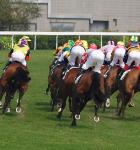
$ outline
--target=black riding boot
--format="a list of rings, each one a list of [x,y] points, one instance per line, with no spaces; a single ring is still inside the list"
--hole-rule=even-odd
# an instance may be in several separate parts
[[[112,66],[110,64],[109,67],[105,73],[104,74],[105,79],[106,78],[108,73],[110,70]]]
[[[125,71],[123,68],[119,73],[118,75],[118,79],[120,79]]]
[[[81,68],[76,77],[76,78],[85,73],[86,70],[85,70]]]

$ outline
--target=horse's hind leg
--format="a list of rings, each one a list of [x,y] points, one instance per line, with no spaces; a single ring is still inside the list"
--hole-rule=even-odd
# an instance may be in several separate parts
[[[132,96],[129,94],[125,95],[124,94],[122,101],[121,107],[118,113],[118,114],[122,119],[124,117],[124,113],[126,106],[131,98]]]
[[[7,108],[10,103],[11,99],[10,94],[11,93],[7,91],[6,93],[5,100],[2,111],[2,115],[3,114],[5,113]]]
[[[66,99],[68,98],[63,98],[62,102],[62,106],[63,107],[59,108],[57,118],[60,119],[61,119],[62,113],[65,108],[66,104]]]
[[[1,86],[0,87],[0,107],[1,109],[3,104],[2,103],[2,98],[5,92],[5,88]]]
[[[46,90],[46,94],[47,96],[50,89],[50,85],[48,83],[48,86]]]
[[[24,94],[23,92],[19,91],[19,98],[17,100],[16,112],[19,113],[20,113],[22,109],[21,108],[21,100]]]
[[[97,104],[95,104],[95,113],[94,120],[95,122],[99,122],[100,120],[99,115],[98,117],[98,113],[99,105]]]

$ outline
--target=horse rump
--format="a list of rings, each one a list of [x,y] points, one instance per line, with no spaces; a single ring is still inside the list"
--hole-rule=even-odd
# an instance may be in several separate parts
[[[31,79],[31,77],[29,77],[29,71],[28,70],[24,70],[22,67],[18,67],[16,70],[16,72],[13,78],[18,81],[21,82],[23,82],[28,83]]]

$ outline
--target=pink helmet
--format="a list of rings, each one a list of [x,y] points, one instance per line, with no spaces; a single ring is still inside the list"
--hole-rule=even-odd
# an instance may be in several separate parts
[[[97,49],[97,47],[95,43],[91,43],[89,46],[89,49]]]

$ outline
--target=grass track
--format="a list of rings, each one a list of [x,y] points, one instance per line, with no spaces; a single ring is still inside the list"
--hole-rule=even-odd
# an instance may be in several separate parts
[[[81,114],[81,119],[78,123],[78,125],[75,129],[70,126],[71,120],[67,109],[63,114],[62,121],[58,121],[56,118],[56,111],[50,113],[50,108],[49,103],[50,97],[44,94],[47,84],[48,66],[51,62],[53,57],[52,55],[52,51],[41,51],[36,51],[31,53],[31,60],[28,64],[32,79],[28,90],[24,97],[22,103],[23,111],[20,115],[15,113],[15,98],[12,104],[13,109],[11,113],[4,116],[0,115],[0,150],[18,150],[16,149],[25,150],[77,150],[134,150],[139,150],[140,132],[140,109],[139,94],[136,94],[134,98],[136,107],[134,108],[127,108],[126,115],[125,119],[122,120],[118,119],[114,116],[115,100],[115,94],[112,98],[112,107],[104,113],[100,112],[100,117],[101,121],[99,123],[95,123],[92,118],[93,104],[90,102]],[[3,68],[6,61],[7,55],[7,51],[0,51],[1,57],[1,62],[0,71]]]

